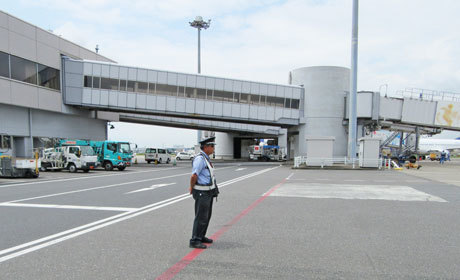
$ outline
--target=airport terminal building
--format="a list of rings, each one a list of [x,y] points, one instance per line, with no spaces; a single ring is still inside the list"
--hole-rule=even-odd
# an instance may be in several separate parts
[[[119,65],[114,61],[10,15],[0,10],[0,151],[18,157],[30,157],[34,149],[43,147],[46,140],[56,138],[97,140],[107,139],[107,122],[118,121],[214,131],[219,144],[216,148],[216,157],[227,158],[247,157],[247,148],[255,138],[273,138],[279,146],[285,148],[289,157],[307,154],[306,139],[327,137],[333,140],[333,157],[347,157],[348,136],[347,97],[350,76],[348,68],[329,66],[307,67],[293,70],[289,74],[289,83],[284,85],[143,68]],[[389,98],[381,96],[378,92],[363,92],[358,95],[358,138],[365,135],[368,131],[381,128],[408,129],[418,126],[430,129],[442,127],[460,129],[460,124],[447,124],[436,118],[448,101],[402,98]],[[457,99],[453,106],[460,106]]]

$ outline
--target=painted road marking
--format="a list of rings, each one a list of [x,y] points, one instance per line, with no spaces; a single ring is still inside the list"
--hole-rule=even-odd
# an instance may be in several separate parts
[[[94,210],[111,211],[128,212],[138,210],[138,208],[115,207],[110,207],[88,206],[67,205],[45,204],[37,204],[15,203],[0,203],[0,206],[19,207],[45,208],[69,209],[88,210]]]
[[[242,218],[246,215],[265,199],[274,191],[286,181],[286,179],[277,185],[268,190],[262,197],[258,199],[245,209],[228,223],[211,236],[211,239],[218,240],[225,232]],[[194,249],[188,254],[181,259],[181,260],[171,267],[158,277],[157,276],[156,280],[170,280],[181,271],[205,250],[201,249]],[[212,246],[212,244],[209,244],[208,247]]]
[[[92,176],[76,177],[63,179],[53,180],[55,179],[43,181],[36,181],[32,182],[15,184],[5,185],[0,185],[0,188],[4,188],[16,186],[21,186],[35,184],[39,184],[53,182],[59,182],[76,180],[85,179],[98,178],[110,176],[117,176],[134,174],[150,172],[155,172],[164,171],[164,169],[159,169],[155,170],[138,171],[134,172],[127,172],[114,174],[96,175]],[[175,168],[170,168],[166,170],[182,169],[185,169],[185,167],[177,167]]]
[[[129,192],[128,192],[124,194],[128,194],[135,193],[145,191],[152,190],[166,186],[173,185],[177,183],[167,183],[165,184],[160,184],[152,185],[151,187],[139,189],[140,190],[136,190]]]
[[[340,184],[313,184],[287,183],[272,193],[271,196],[294,197],[319,198],[359,199],[368,200],[374,199],[383,200],[406,201],[419,201],[442,202],[448,202],[440,197],[435,196],[419,191],[407,186],[381,185],[362,185]]]
[[[239,168],[234,171],[241,171],[247,169],[245,168]]]
[[[22,199],[15,200],[4,202],[5,203],[14,203],[24,201],[33,200],[43,198],[51,197],[70,194],[88,191],[102,189],[121,186],[122,185],[128,185],[130,184],[143,182],[159,180],[169,178],[182,176],[191,174],[188,172],[186,173],[185,173],[173,175],[163,177],[146,179],[142,180],[126,182],[122,183],[103,186],[90,188],[71,191],[40,196]],[[217,170],[225,169],[231,167],[225,167],[224,168],[220,168]]]
[[[84,234],[137,216],[143,214],[147,213],[166,206],[183,200],[191,197],[190,193],[186,193],[181,195],[159,202],[139,208],[138,210],[131,212],[126,212],[81,226],[58,233],[16,246],[2,250],[0,252],[0,263],[19,256],[47,247],[61,242]],[[276,167],[264,169],[260,171],[249,174],[221,183],[220,188],[248,178],[259,175],[277,168],[280,166],[276,166]]]
[[[294,174],[295,173],[291,173],[286,179],[286,180],[290,180],[291,178]]]

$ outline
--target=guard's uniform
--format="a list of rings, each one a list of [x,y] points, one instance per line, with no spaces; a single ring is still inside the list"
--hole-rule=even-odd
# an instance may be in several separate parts
[[[216,195],[216,187],[212,163],[211,163],[208,155],[202,151],[194,158],[193,163],[192,175],[197,173],[197,182],[192,191],[193,198],[195,199],[195,216],[191,242],[201,242],[205,236],[212,213],[213,199]]]

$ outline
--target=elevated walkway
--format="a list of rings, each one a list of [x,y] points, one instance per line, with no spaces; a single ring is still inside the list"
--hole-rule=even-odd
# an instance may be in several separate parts
[[[398,96],[383,96],[378,92],[359,92],[357,96],[357,117],[364,124],[367,120],[367,125],[375,125],[382,129],[386,129],[396,131],[414,131],[414,127],[419,127],[429,133],[430,129],[435,133],[441,129],[460,131],[460,95],[451,94],[447,95],[430,94],[426,92],[418,94],[411,92],[406,92]],[[348,105],[345,118],[348,119]]]
[[[85,108],[118,112],[196,119],[210,120],[285,127],[299,124],[299,119],[303,110],[303,88],[298,86],[272,84],[230,79],[199,75],[122,66],[116,64],[63,58],[63,87],[64,103]]]

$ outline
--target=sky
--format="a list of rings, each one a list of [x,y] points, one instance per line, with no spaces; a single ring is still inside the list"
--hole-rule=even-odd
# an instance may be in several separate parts
[[[210,28],[201,32],[201,72],[208,75],[265,82],[287,84],[289,71],[297,68],[311,66],[339,66],[350,67],[351,57],[351,34],[352,0],[261,0],[257,1],[237,0],[197,0],[193,1],[179,0],[160,1],[154,0],[56,0],[12,1],[0,0],[2,10],[15,16],[92,50],[99,44],[99,53],[116,61],[120,64],[190,73],[197,73],[197,31],[188,25],[198,15],[211,20]],[[418,88],[454,92],[460,92],[460,16],[460,0],[367,0],[360,2],[359,10],[358,61],[358,90],[387,91],[389,95],[406,88]],[[174,145],[192,146],[196,140],[196,131],[172,128],[122,123],[114,123],[115,129],[109,130],[110,139],[131,141],[141,146],[170,147]],[[460,133],[444,133],[440,137],[458,137]]]

